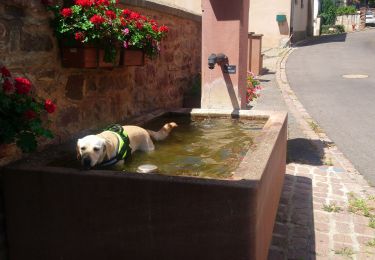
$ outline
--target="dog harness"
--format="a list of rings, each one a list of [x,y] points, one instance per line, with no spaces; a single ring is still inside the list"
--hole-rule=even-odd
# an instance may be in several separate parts
[[[112,165],[116,163],[121,160],[125,160],[129,158],[131,155],[131,149],[129,145],[130,144],[128,135],[127,134],[124,130],[122,126],[118,124],[114,124],[105,129],[105,130],[113,132],[117,137],[119,142],[117,153],[116,157],[113,158],[101,163],[100,165],[103,166],[107,166]]]

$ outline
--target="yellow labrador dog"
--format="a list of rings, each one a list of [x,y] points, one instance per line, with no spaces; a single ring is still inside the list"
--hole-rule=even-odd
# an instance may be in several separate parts
[[[97,165],[104,166],[116,164],[118,162],[123,161],[134,152],[138,150],[145,151],[151,151],[155,149],[152,139],[156,141],[163,140],[169,135],[173,128],[177,127],[177,123],[171,122],[166,124],[157,132],[136,126],[128,125],[125,126],[115,125],[110,128],[96,135],[89,135],[77,140],[77,159],[81,161],[82,166],[86,169],[89,169]]]

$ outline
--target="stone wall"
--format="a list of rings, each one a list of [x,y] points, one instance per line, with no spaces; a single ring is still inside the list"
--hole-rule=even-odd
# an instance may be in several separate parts
[[[355,15],[346,15],[338,16],[337,15],[335,24],[338,25],[343,25],[345,29],[345,32],[352,32],[356,30],[359,30],[360,28],[361,22],[359,13]]]
[[[188,89],[195,75],[200,72],[201,60],[201,26],[200,17],[181,12],[174,12],[172,7],[159,6],[153,10],[143,7],[126,6],[151,17],[170,28],[167,38],[162,42],[160,56],[152,60],[146,59],[145,65],[140,67],[121,67],[110,70],[106,69],[83,69],[61,68],[59,48],[49,25],[49,16],[44,7],[40,4],[40,0],[2,0],[0,4],[0,61],[10,69],[13,74],[25,76],[31,80],[38,95],[42,97],[49,97],[56,102],[58,109],[51,117],[53,123],[52,128],[56,138],[51,143],[64,142],[83,129],[98,128],[114,122],[126,121],[128,117],[141,114],[153,110],[163,108],[181,107],[184,92]]]
[[[153,60],[147,59],[144,66],[136,67],[122,67],[111,69],[82,69],[62,68],[59,48],[49,25],[49,15],[41,4],[39,0],[0,0],[0,62],[7,66],[14,76],[24,76],[30,79],[33,84],[38,95],[44,98],[50,98],[57,104],[58,110],[50,117],[55,138],[51,141],[42,140],[40,147],[50,144],[56,144],[67,141],[84,129],[97,129],[115,122],[126,122],[127,118],[145,113],[157,109],[182,107],[183,93],[188,90],[201,67],[201,18],[183,11],[146,1],[131,1],[121,0],[122,4],[153,18],[161,24],[167,25],[170,29],[167,38],[161,43],[161,55]],[[2,151],[0,145],[0,166],[10,161],[18,158],[16,150],[11,146]],[[0,259],[5,259],[5,239],[3,224],[2,201],[0,192]],[[138,6],[128,6],[129,3],[138,4]]]

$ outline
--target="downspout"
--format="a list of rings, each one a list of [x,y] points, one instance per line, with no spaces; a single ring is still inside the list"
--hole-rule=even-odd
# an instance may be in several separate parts
[[[291,42],[293,34],[293,30],[294,14],[294,1],[296,0],[291,0],[291,5],[290,20],[290,25],[289,36]]]

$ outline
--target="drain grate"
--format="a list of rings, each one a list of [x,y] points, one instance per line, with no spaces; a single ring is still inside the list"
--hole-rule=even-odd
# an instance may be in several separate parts
[[[351,79],[362,79],[367,78],[370,76],[363,74],[346,74],[341,76],[344,78]]]

